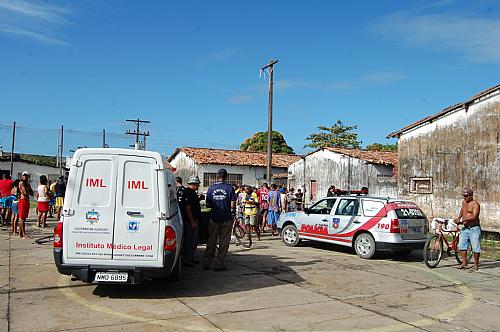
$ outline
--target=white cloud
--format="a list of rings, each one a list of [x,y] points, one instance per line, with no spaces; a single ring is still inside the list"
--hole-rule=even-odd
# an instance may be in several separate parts
[[[367,88],[389,84],[403,80],[404,80],[408,77],[400,72],[379,72],[363,75],[359,77],[348,80],[338,81],[329,81],[323,82],[319,81],[297,80],[275,80],[274,90],[282,92],[294,89],[305,89],[320,90],[330,92],[341,90]],[[261,95],[266,94],[268,90],[268,85],[263,82],[260,84],[252,85],[242,93],[236,94],[227,100],[229,104],[238,104],[250,101]]]
[[[383,17],[370,25],[368,30],[386,39],[398,41],[409,47],[423,47],[437,51],[447,51],[461,54],[468,60],[473,62],[488,63],[500,62],[500,21],[483,17],[473,17],[469,15],[429,13],[413,14],[406,11]]]
[[[58,28],[72,24],[67,17],[71,14],[70,8],[55,6],[32,0],[0,0],[0,33],[13,36],[31,39],[43,43],[55,45],[70,46],[70,44],[58,36]]]

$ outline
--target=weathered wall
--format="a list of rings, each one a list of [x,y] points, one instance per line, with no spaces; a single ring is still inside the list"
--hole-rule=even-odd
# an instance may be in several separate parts
[[[13,162],[13,170],[12,179],[16,179],[20,178],[21,172],[28,171],[31,175],[30,181],[32,185],[36,184],[37,185],[39,181],[39,177],[42,175],[46,175],[50,180],[55,180],[59,175],[59,168],[57,168],[22,162]],[[10,170],[10,161],[0,161],[0,169],[5,170]]]
[[[230,174],[242,174],[242,184],[245,184],[255,186],[259,186],[264,182],[268,182],[264,180],[266,171],[266,167],[241,166],[219,165],[205,164],[199,165],[191,158],[187,156],[184,152],[180,151],[170,163],[172,166],[176,168],[175,176],[180,176],[183,180],[185,184],[189,178],[194,175],[198,175],[202,183],[199,190],[201,192],[205,191],[209,188],[203,187],[203,177],[204,173],[217,173],[218,169],[225,168]],[[273,174],[284,173],[288,172],[286,168],[278,168],[274,167],[272,171]]]
[[[499,181],[500,163],[499,155],[500,115],[500,97],[499,92],[469,106],[468,110],[462,108],[432,122],[405,133],[400,138],[398,145],[399,164],[398,175],[399,193],[403,196],[414,199],[429,216],[456,217],[461,205],[461,189],[465,186],[471,186],[475,192],[475,198],[481,203],[481,223],[484,229],[492,231],[500,231],[499,197],[500,185]],[[418,194],[410,192],[411,177],[431,177],[433,182],[432,194]]]
[[[393,167],[389,166],[369,164],[362,160],[326,150],[321,150],[305,157],[305,171],[304,168],[304,159],[298,161],[289,166],[289,187],[306,189],[306,204],[312,203],[310,199],[310,181],[316,179],[318,198],[326,196],[329,187],[334,184],[338,189],[350,190],[359,190],[364,186],[368,187],[370,195],[387,197],[385,196],[395,197],[397,190],[396,183],[392,177],[393,171]],[[381,178],[376,176],[379,175],[386,175],[390,177]]]

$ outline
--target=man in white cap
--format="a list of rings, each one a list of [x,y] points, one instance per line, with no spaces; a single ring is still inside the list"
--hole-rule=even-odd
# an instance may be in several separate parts
[[[22,178],[19,184],[19,190],[20,192],[18,205],[19,221],[19,234],[20,238],[25,238],[26,234],[25,227],[25,222],[28,217],[29,213],[30,205],[30,198],[33,194],[33,191],[29,182],[30,177],[30,173],[25,170],[22,174]]]
[[[480,213],[480,205],[473,197],[473,190],[470,188],[464,188],[462,192],[463,200],[459,216],[455,221],[458,224],[464,224],[460,234],[458,248],[460,251],[462,258],[462,263],[457,269],[467,269],[468,264],[467,259],[467,249],[470,243],[474,257],[474,265],[468,272],[474,272],[478,271],[478,266],[480,254],[480,242],[481,232],[479,215]]]
[[[183,234],[184,239],[182,263],[185,266],[193,267],[197,262],[194,257],[198,243],[199,234],[198,227],[198,222],[201,216],[201,211],[200,198],[197,193],[200,183],[198,176],[191,176],[187,182],[188,187],[184,189],[183,195],[178,199],[182,200],[181,205],[181,211],[184,229]]]

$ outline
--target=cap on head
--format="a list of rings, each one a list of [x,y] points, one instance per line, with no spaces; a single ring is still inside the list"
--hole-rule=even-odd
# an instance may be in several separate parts
[[[220,169],[217,174],[218,174],[219,177],[226,178],[228,173],[227,174],[227,170],[225,169]]]
[[[473,190],[471,188],[465,187],[464,189],[463,187],[462,195],[465,196],[473,196]]]
[[[200,184],[201,182],[198,176],[191,176],[188,181],[187,184]]]
[[[58,179],[63,180],[64,180],[64,175],[60,175],[58,178]]]
[[[27,171],[23,171],[22,174],[22,176],[26,176],[30,177],[32,175]]]

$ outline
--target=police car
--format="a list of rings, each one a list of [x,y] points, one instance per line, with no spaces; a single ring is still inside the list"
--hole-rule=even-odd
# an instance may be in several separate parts
[[[415,249],[423,249],[427,237],[429,228],[427,218],[420,208],[413,202],[403,200],[386,198],[363,196],[339,196],[323,198],[310,207],[301,211],[285,213],[281,215],[277,226],[284,244],[292,247],[298,245],[302,239],[326,242],[353,247],[360,258],[372,258],[377,251],[395,251],[406,254]]]

